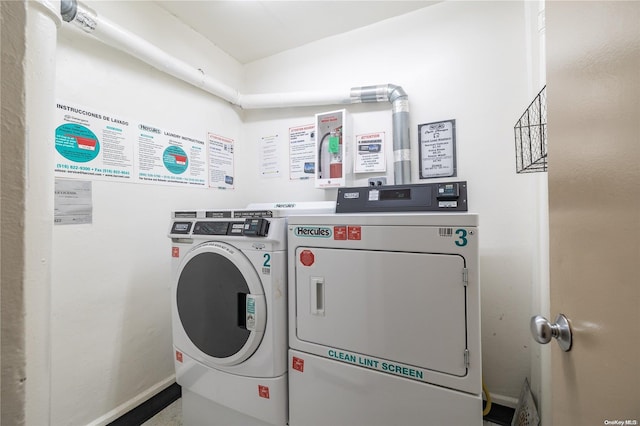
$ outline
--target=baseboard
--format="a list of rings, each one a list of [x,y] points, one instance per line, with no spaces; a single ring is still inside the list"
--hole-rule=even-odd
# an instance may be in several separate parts
[[[121,417],[133,410],[137,407],[175,385],[175,375],[172,375],[161,381],[139,394],[135,397],[117,407],[100,417],[89,423],[87,426],[105,426],[111,424]]]
[[[112,422],[107,426],[123,426],[140,425],[150,419],[179,398],[181,397],[181,387],[176,383],[174,383],[164,390]]]
[[[518,403],[518,399],[516,398],[509,397],[502,395],[491,394],[491,396],[492,402],[508,407],[516,409]]]

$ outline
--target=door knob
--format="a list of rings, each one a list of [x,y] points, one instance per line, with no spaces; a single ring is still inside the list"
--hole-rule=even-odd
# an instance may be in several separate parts
[[[530,323],[530,329],[533,337],[538,343],[545,344],[550,342],[552,338],[555,338],[562,350],[566,352],[570,350],[572,346],[572,331],[568,319],[562,314],[558,314],[554,323],[550,323],[547,319],[539,315],[532,317]]]

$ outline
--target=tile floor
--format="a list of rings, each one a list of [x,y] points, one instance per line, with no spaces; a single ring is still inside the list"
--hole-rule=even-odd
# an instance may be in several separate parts
[[[143,426],[182,426],[182,400],[178,399],[163,410],[147,421],[141,425]]]
[[[182,400],[178,399],[162,411],[156,415],[146,422],[141,425],[143,426],[182,426]],[[489,422],[483,422],[483,426],[492,426],[496,424]]]

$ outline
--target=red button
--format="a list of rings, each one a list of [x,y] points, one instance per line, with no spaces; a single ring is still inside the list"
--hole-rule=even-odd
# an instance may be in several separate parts
[[[300,254],[300,262],[305,266],[311,266],[315,261],[315,257],[313,253],[309,250],[303,250]]]

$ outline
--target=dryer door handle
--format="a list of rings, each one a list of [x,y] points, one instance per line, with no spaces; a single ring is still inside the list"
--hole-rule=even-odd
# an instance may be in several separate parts
[[[325,286],[324,277],[310,277],[310,286],[309,290],[310,294],[310,314],[318,316],[325,316]]]

